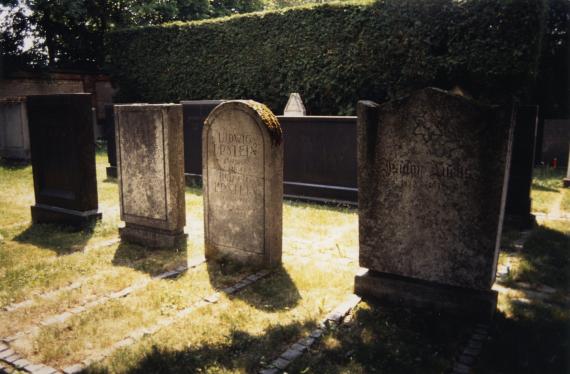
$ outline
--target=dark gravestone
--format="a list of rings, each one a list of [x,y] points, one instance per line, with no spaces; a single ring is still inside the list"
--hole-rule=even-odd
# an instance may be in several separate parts
[[[483,106],[462,97],[432,87],[415,92],[408,97],[379,106],[371,102],[359,102],[358,107],[359,234],[359,260],[361,266],[369,269],[366,273],[357,275],[355,282],[356,294],[376,298],[387,303],[461,310],[462,312],[488,316],[496,309],[496,292],[491,290],[495,277],[505,201],[512,122],[511,116],[499,108]]]
[[[285,137],[284,150],[284,193],[285,197],[308,201],[356,204],[357,200],[356,123],[356,117],[330,116],[278,116]]]
[[[550,165],[555,158],[557,161],[557,166],[561,167],[566,165],[568,152],[569,151],[568,146],[570,139],[570,119],[545,119],[543,126],[542,151],[542,160],[546,165]]]
[[[113,104],[108,104],[104,106],[105,115],[104,126],[104,136],[107,143],[107,153],[109,165],[106,169],[107,178],[117,178],[117,160],[116,151],[114,113]]]
[[[517,110],[517,117],[514,131],[509,181],[505,211],[505,224],[519,229],[530,229],[535,223],[535,217],[531,213],[531,200],[530,196],[534,163],[535,142],[537,129],[538,117],[538,106],[520,106]]]
[[[197,100],[193,101],[181,101],[183,110],[184,152],[184,169],[186,185],[201,185],[202,181],[202,131],[205,119],[215,107],[223,102],[223,100]]]
[[[47,95],[29,96],[27,103],[31,149],[31,154],[36,204],[31,207],[32,219],[33,223],[58,223],[76,225],[84,225],[101,218],[98,207],[95,161],[95,148],[90,94],[62,94],[58,95]]]

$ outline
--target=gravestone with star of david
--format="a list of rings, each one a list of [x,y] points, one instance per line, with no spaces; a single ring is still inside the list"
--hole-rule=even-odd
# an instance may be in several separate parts
[[[506,185],[512,128],[511,111],[500,107],[484,106],[464,97],[434,88],[427,88],[416,92],[405,98],[380,105],[370,102],[358,102],[359,254],[360,266],[369,270],[357,276],[355,287],[358,294],[387,301],[421,306],[425,305],[464,308],[476,313],[494,311],[496,304],[496,294],[491,290],[495,277],[506,193]]]

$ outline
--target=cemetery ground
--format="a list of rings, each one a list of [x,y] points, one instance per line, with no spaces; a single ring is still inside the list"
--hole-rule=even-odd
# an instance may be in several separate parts
[[[91,229],[78,232],[51,225],[30,225],[30,207],[34,201],[31,167],[0,165],[0,338],[10,340],[10,347],[27,360],[61,369],[84,362],[88,372],[167,372],[254,373],[267,367],[292,345],[315,331],[325,316],[352,294],[354,277],[358,269],[358,218],[356,209],[284,201],[283,266],[235,292],[225,291],[260,269],[226,263],[203,263],[203,218],[201,189],[186,188],[187,245],[176,250],[150,250],[118,241],[119,197],[116,181],[105,179],[106,156],[101,150],[97,155],[98,194],[103,220]],[[499,293],[499,310],[476,360],[469,364],[476,373],[564,373],[569,371],[570,291],[570,189],[561,188],[562,173],[537,171],[532,196],[539,225],[530,232],[505,231],[495,288]],[[338,326],[332,325],[307,351],[288,366],[287,372],[314,373],[372,373],[448,372],[453,368],[474,331],[475,322],[442,313],[383,307],[363,300]],[[0,362],[0,371],[16,371],[14,366]]]

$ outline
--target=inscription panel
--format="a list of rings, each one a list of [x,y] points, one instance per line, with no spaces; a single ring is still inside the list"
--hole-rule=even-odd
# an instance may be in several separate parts
[[[209,231],[216,234],[210,235],[209,240],[219,246],[260,254],[264,252],[264,155],[262,134],[255,122],[248,114],[242,111],[227,111],[219,114],[207,133],[207,174],[209,211],[208,216]]]
[[[167,220],[165,158],[163,119],[160,111],[142,111],[123,111],[118,121],[119,149],[119,154],[121,165],[121,181],[123,214],[162,220]],[[145,160],[145,164],[141,164],[141,160]]]

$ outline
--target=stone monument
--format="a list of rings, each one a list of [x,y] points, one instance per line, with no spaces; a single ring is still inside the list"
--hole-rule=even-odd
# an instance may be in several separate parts
[[[306,110],[299,93],[291,93],[287,103],[285,107],[283,116],[289,116],[293,117],[304,116],[306,115]]]
[[[380,105],[366,101],[358,102],[359,252],[360,266],[369,269],[355,278],[356,294],[376,298],[384,302],[416,306],[456,309],[477,315],[488,315],[495,311],[497,294],[490,289],[494,283],[504,211],[512,126],[511,112],[481,105],[469,99],[434,88],[425,88],[405,98]]]
[[[121,218],[125,223],[125,227],[120,229],[120,239],[150,247],[173,247],[183,242],[186,237],[183,230],[185,225],[185,209],[182,112],[181,104],[133,104],[131,105],[115,105],[115,132]]]
[[[566,166],[566,179],[565,177],[562,181],[563,186],[566,188],[570,188],[570,142],[568,142],[568,163]]]
[[[29,123],[31,154],[36,204],[31,209],[33,223],[57,223],[83,226],[101,218],[101,214],[98,210],[98,204],[95,161],[95,147],[91,107],[91,94],[58,94],[56,95],[37,95],[27,97],[27,112]]]
[[[26,107],[26,97],[0,98],[0,157],[16,160],[30,160],[30,150],[28,122]]]
[[[217,106],[206,119],[202,135],[204,204],[206,258],[226,257],[236,261],[266,266],[274,266],[281,263],[282,240],[283,153],[282,132],[278,120],[265,105],[252,101],[228,101]]]
[[[523,230],[532,228],[536,222],[535,216],[531,212],[531,190],[534,164],[535,144],[538,122],[538,112],[539,108],[536,106],[518,106],[516,114],[516,119],[513,137],[509,179],[505,211],[505,224],[511,227]]]

